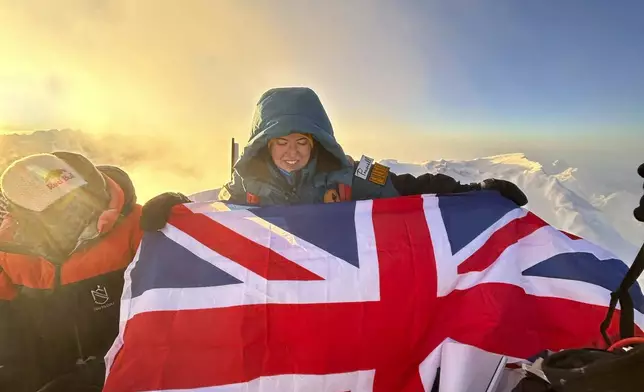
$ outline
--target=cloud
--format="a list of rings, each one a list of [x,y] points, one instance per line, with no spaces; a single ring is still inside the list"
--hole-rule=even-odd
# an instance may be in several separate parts
[[[252,43],[256,40],[243,25],[247,23],[261,29],[261,21],[243,12],[243,7],[217,2],[192,2],[185,4],[152,1],[132,2],[77,1],[58,3],[28,1],[8,4],[8,23],[3,23],[2,42],[3,61],[0,73],[3,86],[12,81],[9,98],[5,95],[3,102],[10,104],[5,116],[44,126],[43,122],[58,123],[65,122],[64,126],[86,128],[93,131],[123,130],[135,127],[137,132],[174,132],[179,129],[215,129],[228,125],[223,114],[240,113],[244,102],[239,93],[251,80],[240,77],[246,73],[251,79],[260,76],[254,68],[251,54],[270,59],[280,51],[271,53]]]
[[[375,107],[402,108],[410,98],[422,96],[423,78],[422,51],[412,50],[423,39],[416,34],[408,14],[385,2],[315,3],[311,2],[221,1],[172,2],[151,0],[125,1],[66,0],[61,2],[27,0],[19,2],[3,1],[5,18],[0,25],[0,48],[4,57],[0,69],[0,85],[4,91],[2,121],[22,122],[51,128],[51,123],[100,131],[140,126],[139,132],[158,130],[173,132],[180,128],[229,134],[246,128],[254,102],[264,90],[279,85],[309,85],[318,91],[331,110],[338,113],[372,112]]]

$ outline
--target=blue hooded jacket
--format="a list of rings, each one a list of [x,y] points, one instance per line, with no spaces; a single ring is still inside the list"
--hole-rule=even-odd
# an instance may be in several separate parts
[[[237,203],[246,203],[248,193],[259,197],[260,205],[284,204],[317,203],[323,202],[325,193],[333,188],[337,190],[339,183],[351,186],[354,200],[382,197],[393,197],[399,195],[389,179],[382,186],[354,176],[355,165],[346,155],[334,136],[334,131],[325,109],[314,91],[305,87],[273,88],[264,93],[258,102],[254,113],[250,138],[234,168],[233,180],[223,188],[219,198]],[[267,146],[270,139],[285,136],[294,132],[311,134],[315,142],[310,161],[306,167],[295,173],[290,182],[273,163]]]

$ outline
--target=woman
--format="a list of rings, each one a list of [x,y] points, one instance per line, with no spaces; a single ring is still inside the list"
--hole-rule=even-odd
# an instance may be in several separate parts
[[[5,170],[0,179],[1,193],[6,202],[7,213],[0,228],[0,390],[17,392],[54,391],[101,391],[105,372],[103,358],[118,334],[119,304],[124,281],[123,272],[133,259],[142,235],[138,225],[140,210],[132,183],[126,173],[116,167],[106,166],[96,167],[84,156],[68,152],[57,152],[50,154],[35,154],[16,161]]]
[[[220,190],[218,199],[238,204],[266,205],[333,202],[370,199],[427,193],[452,193],[494,188],[520,206],[527,204],[527,198],[516,185],[506,181],[493,179],[487,180],[480,184],[461,184],[449,176],[438,174],[424,174],[417,178],[408,174],[396,175],[387,168],[366,157],[356,163],[346,155],[334,136],[334,130],[323,106],[315,92],[308,88],[273,88],[262,95],[254,113],[250,139],[234,168],[234,179]],[[142,227],[146,230],[158,230],[164,226],[173,205],[189,202],[189,198],[181,194],[168,192],[160,195],[149,201],[143,208]]]

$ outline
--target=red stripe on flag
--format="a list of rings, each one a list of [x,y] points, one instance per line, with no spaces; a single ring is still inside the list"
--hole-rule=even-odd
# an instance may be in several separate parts
[[[569,238],[573,240],[579,240],[583,238],[578,236],[563,230],[560,230],[560,232],[567,236]]]
[[[605,348],[599,327],[606,315],[607,307],[554,297],[544,297],[525,293],[524,288],[504,283],[483,283],[466,290],[456,290],[441,300],[441,308],[436,310],[436,315],[450,315],[440,319],[444,324],[441,328],[451,332],[451,337],[460,342],[478,347],[484,350],[519,358],[529,358],[546,349],[557,351],[562,349],[590,347]],[[616,311],[608,331],[609,336],[619,333],[619,310]],[[636,335],[641,336],[642,330],[635,324]]]
[[[186,207],[182,205],[174,208],[179,212],[170,216],[169,223],[181,230],[212,250],[250,270],[268,280],[298,280],[302,281],[323,280],[323,278],[291,261],[272,250],[261,245],[241,235],[227,227],[211,219],[203,214],[195,214]]]
[[[391,334],[399,337],[395,343],[382,340],[382,344],[388,344],[390,358],[385,367],[377,368],[374,383],[374,392],[388,392],[392,391],[411,392],[424,392],[419,372],[419,365],[429,354],[418,344],[427,338],[428,327],[437,321],[432,310],[436,307],[437,291],[437,269],[431,236],[424,210],[423,200],[419,195],[410,197],[374,200],[373,209],[373,218],[381,275],[381,302],[383,306],[382,318],[372,321],[382,323],[381,329],[391,329]]]
[[[457,270],[459,274],[464,274],[470,272],[474,272],[483,271],[492,265],[498,258],[508,247],[543,227],[549,225],[544,221],[529,211],[526,216],[513,220],[493,233],[489,239],[471,256],[458,266]]]
[[[187,389],[247,382],[265,376],[284,374],[327,374],[370,369],[386,351],[378,344],[366,344],[375,342],[377,325],[368,325],[366,314],[374,304],[348,303],[347,304],[253,305],[214,309],[153,312],[138,314],[128,321],[124,339],[125,343],[112,368],[103,392],[124,392],[150,390]]]

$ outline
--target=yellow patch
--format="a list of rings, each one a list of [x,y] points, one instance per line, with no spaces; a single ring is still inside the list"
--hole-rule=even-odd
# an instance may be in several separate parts
[[[368,180],[371,182],[381,185],[385,185],[387,180],[390,169],[386,166],[382,165],[378,163],[374,163],[370,174]]]
[[[335,189],[328,189],[324,195],[324,202],[327,203],[340,202],[340,197],[338,193]]]

